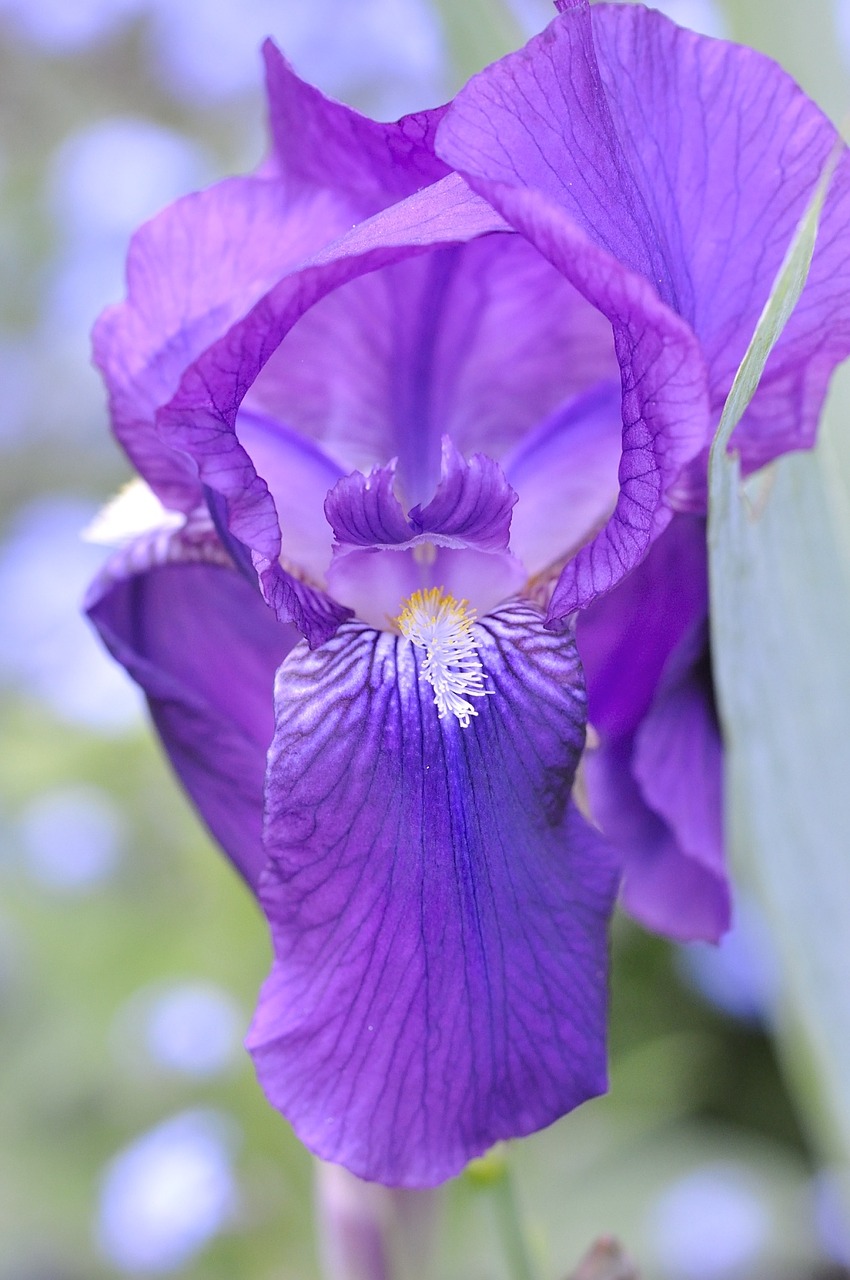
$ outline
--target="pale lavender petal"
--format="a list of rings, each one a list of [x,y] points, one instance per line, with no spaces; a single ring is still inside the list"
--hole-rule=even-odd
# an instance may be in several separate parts
[[[411,1187],[439,1183],[496,1140],[536,1130],[605,1087],[606,923],[614,885],[603,847],[568,803],[571,782],[583,741],[583,692],[572,640],[546,631],[536,610],[519,604],[485,620],[475,631],[492,692],[467,730],[437,716],[429,686],[419,681],[420,655],[406,640],[349,623],[315,652],[300,645],[281,667],[277,688],[278,726],[269,766],[266,841],[270,860],[261,895],[275,941],[275,963],[248,1039],[264,1089],[310,1148],[364,1177]]]
[[[179,392],[157,416],[162,438],[195,461],[203,483],[226,498],[228,531],[250,549],[266,598],[283,621],[292,621],[315,643],[320,643],[334,631],[344,613],[326,597],[291,577],[280,565],[281,540],[274,500],[235,433],[234,423],[242,399],[270,355],[299,318],[316,300],[348,280],[442,243],[458,243],[504,226],[500,218],[482,201],[471,194],[460,179],[451,177],[365,222],[280,281],[222,340],[213,344],[184,374]]]
[[[279,422],[259,414],[243,410],[237,415],[235,427],[238,440],[250,457],[259,477],[267,484],[274,501],[281,534],[282,556],[285,562],[306,571],[315,583],[322,583],[331,559],[333,535],[323,510],[328,492],[340,481],[342,473],[339,467],[318,445]]]
[[[408,505],[429,501],[440,473],[440,437],[446,433],[466,456],[479,450],[496,458],[565,399],[604,378],[618,375],[610,324],[522,237],[483,237],[464,246],[443,249],[345,284],[317,303],[302,318],[264,368],[249,394],[250,402],[318,440],[347,469],[366,472],[396,456]]]
[[[583,395],[570,401],[531,432],[503,460],[505,475],[520,497],[513,511],[510,534],[511,548],[532,576],[554,565],[582,546],[607,520],[616,504],[622,428],[619,385],[604,382]]]
[[[472,549],[437,548],[435,556],[422,560],[413,548],[402,546],[395,550],[355,549],[334,557],[326,577],[327,588],[335,600],[351,609],[357,618],[377,628],[386,628],[402,611],[405,600],[416,591],[440,588],[458,600],[465,600],[481,616],[521,592],[528,577],[523,563],[509,552],[484,552]]]
[[[87,602],[87,612],[110,651],[146,693],[153,719],[178,776],[216,840],[251,886],[256,888],[265,860],[262,842],[262,806],[266,755],[274,730],[273,691],[275,670],[299,636],[293,627],[281,626],[257,592],[232,567],[203,557],[216,555],[214,547],[179,548],[179,536],[167,547],[143,540],[119,554],[94,586]]]

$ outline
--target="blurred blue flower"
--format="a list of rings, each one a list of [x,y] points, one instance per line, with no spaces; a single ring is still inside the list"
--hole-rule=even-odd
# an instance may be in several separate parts
[[[650,1229],[663,1275],[671,1280],[725,1280],[742,1276],[757,1262],[770,1238],[772,1227],[768,1205],[759,1183],[746,1169],[732,1163],[715,1163],[695,1169],[671,1185],[657,1200],[650,1214]]]
[[[820,1245],[829,1259],[842,1266],[850,1268],[850,1217],[847,1199],[847,1175],[837,1171],[826,1169],[820,1172],[813,1181],[814,1215],[816,1231]]]
[[[129,681],[105,657],[85,624],[78,616],[78,605],[88,579],[102,557],[100,550],[81,541],[81,531],[94,514],[92,508],[78,499],[67,497],[34,501],[17,514],[0,549],[0,681],[43,700],[58,717],[105,733],[124,732],[137,722],[142,701]]]
[[[270,35],[284,43],[297,69],[337,96],[380,92],[380,100],[367,103],[375,113],[390,115],[412,110],[445,96],[441,81],[444,59],[440,26],[431,8],[421,0],[314,0],[308,5],[281,5],[278,0],[181,0],[181,4],[154,0],[151,18],[151,33],[154,57],[171,93],[190,102],[218,101],[255,91],[258,46]]]
[[[769,1020],[778,994],[779,973],[770,931],[756,905],[743,894],[737,897],[731,929],[717,944],[693,943],[677,951],[677,966],[687,982],[707,1000],[727,1014],[747,1022],[764,1022]]]
[[[215,1237],[232,1219],[239,1199],[232,1164],[237,1129],[229,1116],[210,1110],[191,1110],[176,1115],[137,1139],[110,1162],[104,1173],[95,1231],[101,1251],[109,1262],[125,1272],[164,1273],[181,1267]]]
[[[40,884],[55,891],[73,894],[85,893],[95,888],[111,875],[121,859],[126,832],[121,812],[106,792],[94,787],[80,785],[49,790],[36,797],[23,811],[19,818],[18,835],[28,871]]]
[[[206,983],[184,982],[159,990],[148,1002],[146,1022],[146,1042],[149,1054],[158,1064],[180,1073],[200,1077],[209,1077],[226,1070],[236,1059],[246,1027],[237,1004],[226,991]]]
[[[107,37],[126,23],[146,0],[75,0],[71,3],[66,0],[0,0],[0,19],[6,17],[18,34],[50,53],[73,54]]]

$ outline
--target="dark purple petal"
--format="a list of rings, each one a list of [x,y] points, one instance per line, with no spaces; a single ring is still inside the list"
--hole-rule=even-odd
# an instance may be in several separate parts
[[[723,853],[723,748],[714,702],[706,633],[704,626],[680,645],[667,666],[658,693],[635,738],[632,771],[647,805],[665,821],[685,859],[698,864],[715,887],[702,900],[706,909],[701,933],[692,935],[717,940],[728,929],[730,921],[729,893]],[[645,911],[651,908],[656,928],[679,937],[684,936],[675,904],[681,893],[664,898],[649,906],[650,888],[645,883],[639,891]],[[714,907],[714,918],[709,917],[709,904]],[[627,884],[624,898],[628,902],[630,892]]]
[[[266,599],[283,621],[292,621],[314,643],[320,643],[332,634],[345,612],[320,592],[293,578],[280,564],[281,538],[274,500],[233,428],[240,403],[265,363],[300,316],[321,297],[348,280],[442,243],[457,243],[500,228],[505,224],[485,203],[471,194],[460,179],[451,177],[363,223],[277,283],[246,316],[187,369],[176,397],[156,416],[163,440],[193,458],[203,483],[226,498],[229,532],[251,550]]]
[[[216,840],[245,879],[255,890],[265,861],[262,840],[262,811],[266,754],[274,732],[273,691],[275,670],[299,636],[293,627],[281,626],[255,589],[231,567],[201,558],[216,555],[215,546],[179,547],[179,538],[172,538],[166,554],[146,540],[120,553],[93,587],[86,608],[108,649],[146,693],[153,719],[178,776]]]
[[[643,563],[607,597],[594,603],[578,620],[577,636],[588,685],[590,721],[601,737],[601,746],[588,758],[587,779],[591,810],[624,862],[624,906],[647,926],[677,938],[718,938],[729,925],[729,891],[723,864],[722,749],[714,708],[705,627],[708,605],[705,521],[699,516],[678,514]]]
[[[276,959],[248,1039],[264,1089],[309,1148],[367,1178],[413,1187],[440,1182],[498,1139],[534,1131],[605,1087],[606,926],[614,885],[603,847],[568,802],[583,738],[584,695],[573,641],[547,631],[533,608],[517,604],[485,619],[474,631],[491,689],[469,727],[438,718],[429,687],[419,679],[421,656],[405,639],[350,623],[315,652],[300,645],[281,667],[277,687],[278,725],[269,763],[266,841],[270,861],[261,896],[273,933]]]
[[[589,720],[604,737],[617,738],[632,734],[650,707],[667,661],[680,641],[702,621],[708,609],[707,560],[704,518],[684,514],[676,516],[642,563],[615,590],[582,613],[578,619],[577,638],[588,686]]]
[[[689,856],[683,849],[674,830],[648,806],[634,775],[631,739],[605,743],[586,757],[585,773],[593,814],[622,861],[623,873],[622,903],[626,910],[646,927],[678,940],[717,940],[728,927],[730,911],[728,880],[720,867],[708,865],[706,860]],[[693,779],[694,789],[702,787],[702,778]]]
[[[418,506],[410,511],[410,520],[416,532],[432,535],[439,545],[475,548],[486,551],[506,551],[509,541],[512,510],[517,500],[517,494],[508,483],[499,464],[487,455],[477,454],[465,461],[447,436],[442,439],[441,478],[433,498],[424,507]]]
[[[368,477],[356,472],[339,481],[326,498],[324,510],[335,536],[337,549],[362,548],[390,548],[425,540],[442,547],[499,552],[508,548],[511,514],[517,495],[506,481],[500,465],[488,456],[476,455],[466,461],[448,438],[443,437],[441,477],[434,496],[425,507],[414,507],[407,518],[395,493],[396,463],[372,471]]]
[[[698,334],[707,361],[714,414],[723,403],[798,220],[837,136],[834,127],[776,64],[752,50],[699,36],[642,7],[580,4],[569,9],[524,50],[493,65],[462,90],[438,132],[438,151],[538,243],[521,209],[514,213],[514,191],[525,188],[557,204],[592,242],[647,279]],[[829,372],[850,349],[850,258],[846,251],[846,229],[850,220],[850,160],[844,155],[827,202],[812,269],[803,298],[768,365],[763,385],[736,436],[749,467],[789,448],[811,443]]]
[[[392,463],[385,467],[376,469],[366,476],[358,472],[342,478],[327,495],[324,504],[324,514],[333,532],[337,547],[390,547],[408,543],[415,534],[394,491],[396,466]]]

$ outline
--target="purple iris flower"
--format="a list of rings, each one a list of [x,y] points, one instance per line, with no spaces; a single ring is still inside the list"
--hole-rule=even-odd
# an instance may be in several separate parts
[[[94,338],[117,436],[151,491],[155,519],[120,506],[127,537],[92,590],[88,610],[110,649],[142,686],[174,767],[214,835],[261,900],[276,952],[248,1041],[265,1091],[311,1149],[367,1178],[414,1187],[442,1181],[497,1139],[533,1132],[605,1087],[606,929],[619,873],[611,852],[571,799],[589,709],[602,742],[587,773],[590,796],[625,863],[630,904],[656,927],[681,935],[720,932],[727,912],[714,784],[693,804],[681,790],[680,771],[720,759],[705,654],[705,456],[724,396],[835,131],[778,67],[753,52],[682,31],[654,12],[577,3],[541,36],[474,79],[450,106],[384,126],[365,119],[300,82],[272,46],[265,47],[273,148],[260,171],[179,201],[139,231],[129,252],[127,301],[102,316]],[[828,202],[809,285],[736,439],[749,468],[812,440],[828,374],[850,347],[847,265],[848,165],[843,161]]]

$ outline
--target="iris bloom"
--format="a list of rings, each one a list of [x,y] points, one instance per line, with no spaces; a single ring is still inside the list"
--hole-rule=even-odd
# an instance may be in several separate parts
[[[611,853],[570,797],[585,738],[587,697],[571,619],[575,614],[600,746],[588,771],[589,799],[625,865],[627,901],[655,926],[681,935],[718,933],[728,910],[717,829],[719,752],[705,661],[705,455],[725,395],[804,204],[835,138],[830,124],[775,65],[751,51],[693,35],[645,9],[577,3],[528,46],[477,76],[449,107],[386,125],[366,120],[299,81],[272,46],[265,49],[273,147],[261,170],[181,200],[140,230],[129,253],[127,301],[101,317],[94,340],[117,436],[144,480],[112,512],[125,540],[92,590],[89,612],[111,650],[143,687],[173,765],[211,830],[258,896],[271,927],[275,956],[248,1041],[265,1091],[311,1149],[367,1178],[414,1186],[439,1182],[497,1139],[534,1131],[605,1087],[606,926],[618,877]],[[848,349],[847,162],[842,162],[827,206],[809,284],[735,440],[749,469],[812,439],[829,372]]]

